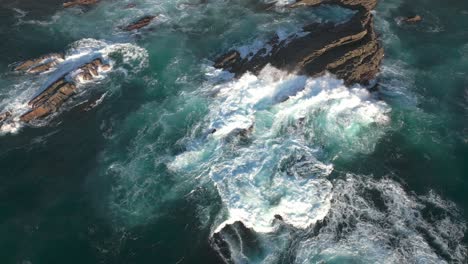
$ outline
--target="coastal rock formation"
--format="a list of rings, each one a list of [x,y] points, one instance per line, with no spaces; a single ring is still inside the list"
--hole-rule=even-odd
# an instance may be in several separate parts
[[[268,64],[280,69],[312,76],[320,75],[327,71],[333,73],[339,78],[344,79],[346,84],[359,83],[366,84],[375,77],[379,70],[379,66],[384,56],[383,49],[373,29],[373,18],[370,12],[361,9],[347,22],[337,25],[330,23],[321,24],[315,23],[303,27],[303,33],[281,40],[277,35],[269,41],[264,48],[255,53],[242,56],[240,52],[236,50],[229,51],[216,60],[214,66],[227,70],[239,76],[248,71],[256,74]]]
[[[63,4],[63,7],[66,8],[77,6],[87,6],[95,4],[99,1],[97,0],[77,0],[73,1],[67,2]]]
[[[40,57],[36,59],[32,59],[24,61],[19,63],[14,66],[14,70],[19,72],[34,73],[41,73],[49,71],[51,69],[64,60],[64,54],[58,53],[53,53],[51,54],[45,55]]]
[[[360,10],[363,9],[369,11],[375,8],[376,4],[377,4],[377,0],[297,0],[296,3],[292,4],[291,7],[306,6],[317,6],[323,4],[334,4],[342,6],[347,8]]]
[[[91,62],[83,65],[78,69],[70,76],[65,75],[54,82],[41,92],[34,97],[28,104],[31,110],[20,117],[20,120],[24,122],[29,122],[36,119],[42,118],[55,112],[62,106],[64,102],[74,94],[77,87],[75,82],[80,82],[92,80],[99,75],[99,71],[104,71],[108,70],[110,66],[105,64],[100,59],[96,59]]]
[[[123,28],[123,30],[128,31],[130,31],[137,30],[146,26],[150,24],[156,17],[157,16],[145,16],[127,26]]]

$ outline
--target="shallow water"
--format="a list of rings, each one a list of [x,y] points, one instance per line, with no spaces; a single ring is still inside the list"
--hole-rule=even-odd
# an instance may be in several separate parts
[[[285,38],[300,31],[301,25],[315,21],[343,22],[352,15],[352,11],[330,6],[286,12],[279,3],[274,11],[262,11],[258,1],[209,1],[205,5],[192,1],[103,1],[94,8],[61,10],[59,1],[8,1],[0,3],[2,42],[0,46],[0,109],[14,110],[19,115],[32,95],[68,66],[87,57],[102,56],[111,63],[113,69],[94,82],[81,85],[79,96],[68,102],[62,112],[30,126],[2,127],[0,140],[0,258],[9,263],[218,263],[223,260],[211,238],[216,233],[225,239],[232,259],[237,263],[460,263],[466,262],[466,221],[468,176],[468,89],[468,32],[463,22],[468,18],[468,4],[457,1],[381,1],[375,13],[377,30],[384,44],[386,55],[379,79],[379,93],[370,93],[362,86],[346,87],[331,75],[314,78],[289,74],[268,66],[257,76],[248,73],[237,79],[210,66],[216,56],[233,48],[240,48],[245,56],[259,48],[275,33]],[[11,73],[10,64],[60,50],[66,53],[65,61],[55,71],[38,76]],[[118,28],[148,14],[158,15],[156,21],[138,33],[125,33]],[[239,220],[255,232],[253,241],[234,226],[235,236],[222,228]],[[419,25],[401,25],[396,17],[420,13],[425,20]],[[89,111],[80,111],[80,104],[98,95],[100,104]],[[275,220],[275,215],[281,215],[283,223]],[[135,8],[125,8],[130,3],[136,3]]]

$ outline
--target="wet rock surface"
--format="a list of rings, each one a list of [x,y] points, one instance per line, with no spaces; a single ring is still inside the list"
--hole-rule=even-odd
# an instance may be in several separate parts
[[[122,29],[126,31],[131,31],[140,29],[149,25],[157,16],[146,16],[141,18],[127,26]]]
[[[243,57],[239,51],[233,49],[215,60],[214,67],[225,69],[239,76],[248,71],[256,74],[268,64],[278,68],[311,76],[318,76],[328,71],[345,80],[346,84],[360,83],[366,84],[375,77],[379,71],[379,67],[384,55],[383,49],[374,31],[372,14],[364,9],[360,9],[349,21],[337,25],[330,23],[319,24],[315,23],[303,27],[303,32],[282,40],[277,36],[272,38],[267,45],[256,53]]]
[[[75,73],[70,76],[66,75],[54,82],[45,89],[30,100],[28,104],[31,110],[20,117],[21,122],[28,122],[45,117],[58,111],[63,104],[71,97],[74,95],[77,88],[77,82],[91,81],[99,75],[99,71],[105,71],[109,69],[109,65],[104,64],[101,59],[96,59],[91,62],[83,65],[73,72]]]
[[[413,16],[405,17],[401,17],[399,20],[405,23],[412,24],[418,23],[422,21],[424,19],[419,15],[415,15]]]
[[[377,0],[297,0],[296,3],[292,4],[291,7],[306,6],[315,6],[323,4],[334,4],[342,6],[347,8],[361,10],[365,10],[369,11],[375,8],[377,3]]]
[[[76,6],[88,6],[93,5],[99,2],[99,0],[74,0],[76,1],[65,2],[63,5],[64,8],[68,8]]]
[[[56,66],[58,64],[64,60],[64,54],[58,53],[53,53],[51,54],[45,55],[35,59],[31,59],[18,63],[14,66],[14,70],[19,72],[32,73],[41,73],[46,72],[50,70]]]
[[[36,95],[29,101],[28,106],[32,109],[19,117],[21,121],[27,123],[37,119],[43,118],[58,111],[63,104],[71,97],[75,94],[77,87],[77,83],[80,83],[94,80],[98,76],[100,71],[107,71],[110,69],[110,65],[106,64],[99,58],[98,58],[82,65],[70,72],[66,73]],[[41,67],[41,70],[38,70],[39,73],[43,72],[47,67],[36,66],[36,64],[43,65],[48,65],[49,63],[43,63],[52,58],[59,58],[63,59],[63,56],[53,55],[48,55],[34,60],[29,60],[16,66],[15,70],[21,71],[26,69],[27,73],[31,69]],[[11,117],[11,113],[7,111],[7,112],[0,114],[0,124],[7,121]]]

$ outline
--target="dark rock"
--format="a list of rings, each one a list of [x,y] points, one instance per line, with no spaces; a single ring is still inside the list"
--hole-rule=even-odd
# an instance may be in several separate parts
[[[322,24],[315,23],[304,27],[303,31],[309,34],[294,37],[280,41],[277,35],[270,41],[271,51],[267,54],[266,49],[262,49],[252,56],[242,58],[238,51],[230,51],[215,61],[215,67],[227,70],[239,76],[248,71],[256,74],[268,64],[280,69],[312,76],[320,75],[328,71],[345,80],[346,84],[359,83],[367,84],[379,71],[379,67],[384,55],[382,47],[373,29],[373,18],[370,12],[361,10],[347,22],[336,25],[330,23]]]
[[[275,219],[280,221],[284,221],[282,216],[278,214],[275,214],[274,217]]]
[[[64,8],[68,8],[76,6],[88,6],[96,4],[99,0],[74,0],[76,1],[72,1],[64,3],[63,6]]]
[[[407,23],[412,24],[417,23],[422,21],[422,17],[420,15],[417,15],[413,16],[401,18],[401,21]]]
[[[43,91],[30,100],[28,104],[31,108],[31,110],[20,117],[20,121],[27,122],[45,117],[53,113],[57,112],[66,100],[73,96],[77,87],[75,82],[80,81],[86,81],[91,80],[98,75],[98,70],[107,70],[109,66],[102,63],[101,59],[96,59],[91,62],[83,65],[78,69],[79,72],[75,75],[73,79],[66,78],[64,76],[51,84]]]
[[[64,55],[60,53],[53,53],[51,54],[45,55],[40,57],[36,59],[32,59],[24,61],[19,63],[14,66],[14,70],[17,71],[31,73],[42,73],[47,71],[54,67],[58,64],[63,61],[64,57]]]
[[[10,117],[11,117],[11,113],[8,111],[1,113],[0,116],[0,125],[6,120]]]
[[[363,9],[369,11],[375,8],[376,4],[377,4],[377,0],[297,0],[296,3],[292,4],[291,7],[306,6],[317,6],[323,4],[335,4],[344,7],[352,9],[361,10]]]
[[[123,30],[128,31],[130,31],[137,30],[146,26],[150,24],[156,17],[157,16],[145,16],[127,26],[123,28]]]

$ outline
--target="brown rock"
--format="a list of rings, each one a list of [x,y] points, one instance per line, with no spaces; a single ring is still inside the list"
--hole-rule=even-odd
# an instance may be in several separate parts
[[[123,8],[128,9],[135,8],[136,6],[136,4],[134,3],[130,3],[128,4]]]
[[[79,69],[80,73],[76,75],[72,81],[70,81],[64,77],[59,79],[50,85],[43,91],[30,100],[28,104],[31,108],[31,110],[20,117],[20,121],[27,122],[45,117],[59,110],[59,109],[70,97],[74,95],[76,88],[75,81],[84,80],[91,80],[98,75],[98,71],[103,67],[110,67],[102,63],[101,59],[96,59],[83,65]]]
[[[416,15],[414,16],[406,17],[401,19],[402,22],[408,23],[412,24],[417,23],[422,21],[422,17],[420,15]]]
[[[63,4],[63,7],[66,8],[77,6],[87,6],[95,4],[100,0],[75,0],[73,1],[67,2]]]
[[[45,55],[35,59],[26,60],[26,61],[18,63],[14,68],[15,71],[18,71],[32,73],[42,73],[47,71],[54,67],[58,64],[64,59],[64,55],[59,53],[53,53],[51,54]]]
[[[126,31],[131,31],[139,29],[148,25],[157,17],[155,16],[145,16],[127,26],[122,29]]]
[[[334,4],[342,6],[347,8],[360,10],[362,9],[369,10],[367,11],[374,9],[377,3],[377,0],[297,0],[296,3],[292,4],[291,7],[305,6],[316,6],[322,4]]]
[[[359,83],[365,83],[374,78],[378,72],[383,56],[383,50],[374,32],[372,15],[366,11],[360,11],[349,21],[338,25],[330,24],[312,24],[303,28],[307,35],[280,41],[277,36],[270,41],[271,51],[267,54],[267,49],[262,49],[252,56],[242,58],[238,51],[231,51],[222,56],[215,61],[215,67],[224,69],[232,72],[239,76],[248,71],[257,73],[268,64],[280,69],[312,76],[320,75],[328,71],[345,80],[346,84]]]

